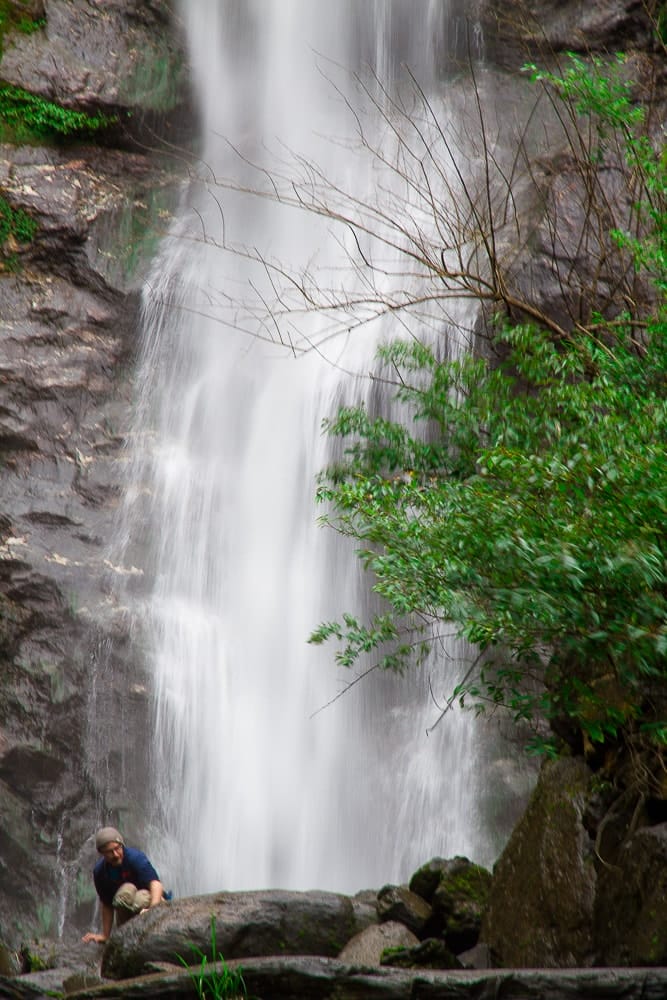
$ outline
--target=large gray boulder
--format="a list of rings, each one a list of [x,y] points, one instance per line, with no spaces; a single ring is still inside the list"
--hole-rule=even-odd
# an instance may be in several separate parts
[[[339,961],[352,965],[368,967],[381,964],[382,954],[388,949],[407,949],[418,946],[419,940],[405,925],[397,921],[389,921],[378,924],[372,924],[352,937],[343,948],[338,956]]]
[[[104,950],[101,973],[106,977],[120,979],[140,974],[151,962],[183,960],[197,966],[202,952],[211,958],[212,921],[215,925],[216,959],[221,954],[226,960],[265,955],[315,955],[335,957],[353,936],[377,921],[375,907],[369,903],[339,894],[319,891],[297,892],[276,890],[272,891],[226,892],[181,899],[144,912],[113,933]]]
[[[667,822],[655,826],[641,828],[631,835],[619,852],[613,864],[601,866],[598,881],[599,886],[595,909],[595,933],[598,963],[602,965],[645,966],[667,966]]]
[[[488,906],[482,925],[481,940],[488,944],[496,964],[503,967],[530,967],[563,968],[592,965],[594,957],[593,921],[597,880],[594,846],[582,820],[588,802],[590,771],[584,760],[566,758],[545,764],[527,810],[515,829],[494,870]]]
[[[562,968],[587,966],[642,967],[667,965],[667,822],[650,825],[650,810],[637,808],[643,800],[641,790],[635,783],[616,789],[599,773],[594,773],[582,758],[568,758],[545,764],[529,806],[496,865],[487,910],[482,923],[481,939],[490,950],[493,962],[497,966]]]

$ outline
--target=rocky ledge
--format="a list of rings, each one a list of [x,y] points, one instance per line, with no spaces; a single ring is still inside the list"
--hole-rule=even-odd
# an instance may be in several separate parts
[[[326,957],[295,956],[287,958],[267,957],[228,963],[227,969],[240,968],[248,997],[258,1000],[431,1000],[593,1000],[662,1000],[667,994],[667,969],[618,969],[441,971],[423,970],[418,971],[354,966]],[[72,1000],[151,1000],[156,997],[177,1000],[198,996],[197,985],[189,973],[181,970],[147,975],[122,982],[81,989],[66,995]],[[46,1000],[46,995],[38,987],[0,978],[0,997],[10,1000]]]

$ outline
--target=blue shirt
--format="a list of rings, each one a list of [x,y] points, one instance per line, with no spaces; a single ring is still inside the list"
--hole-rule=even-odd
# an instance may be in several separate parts
[[[123,853],[123,860],[121,866],[113,866],[102,857],[96,864],[93,871],[94,884],[100,900],[107,905],[111,905],[115,894],[122,884],[127,883],[133,884],[139,889],[148,889],[151,881],[159,881],[159,877],[155,869],[144,853],[137,849],[124,846]]]

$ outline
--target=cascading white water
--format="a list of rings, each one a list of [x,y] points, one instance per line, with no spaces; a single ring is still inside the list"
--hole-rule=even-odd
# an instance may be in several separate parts
[[[147,282],[136,441],[126,508],[129,533],[152,588],[134,607],[155,683],[154,802],[150,851],[165,879],[179,894],[258,887],[319,888],[347,891],[403,880],[429,857],[462,854],[489,863],[488,840],[479,826],[474,719],[453,711],[429,736],[425,732],[439,712],[429,694],[429,680],[464,652],[451,643],[411,678],[371,675],[335,700],[351,676],[333,665],[333,648],[311,646],[306,640],[318,622],[361,609],[365,583],[351,546],[316,524],[315,477],[330,457],[320,426],[342,400],[360,399],[379,338],[402,331],[384,321],[331,337],[331,318],[321,311],[289,312],[263,306],[276,287],[260,264],[244,258],[238,247],[253,247],[250,257],[287,261],[292,269],[308,268],[330,287],[342,286],[343,251],[316,217],[231,188],[258,186],[258,171],[247,163],[288,163],[293,152],[326,166],[328,177],[363,200],[384,187],[368,149],[356,155],[346,137],[354,123],[330,77],[349,69],[363,75],[366,62],[389,91],[404,59],[418,78],[432,81],[435,40],[447,30],[445,0],[184,0],[182,7],[201,112],[201,163],[184,193],[182,210]],[[231,187],[213,181],[234,175]]]

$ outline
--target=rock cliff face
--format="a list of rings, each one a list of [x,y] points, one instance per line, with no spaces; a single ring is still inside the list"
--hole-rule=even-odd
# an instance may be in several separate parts
[[[11,221],[26,213],[35,228],[29,241],[5,232],[0,260],[0,703],[0,936],[11,941],[31,932],[55,934],[81,905],[90,913],[90,881],[78,879],[81,852],[102,811],[112,810],[121,787],[124,800],[140,797],[129,761],[145,759],[146,690],[140,665],[127,660],[121,608],[113,607],[109,586],[108,544],[119,493],[119,471],[131,408],[128,388],[137,333],[138,285],[145,265],[177,192],[177,177],[163,157],[140,150],[136,136],[153,145],[180,130],[186,100],[177,27],[164,3],[56,0],[43,4],[2,5],[4,32],[0,75],[5,83],[78,111],[115,115],[118,121],[103,145],[80,141],[0,145],[0,196]],[[28,19],[29,33],[16,29]]]
[[[604,53],[620,51],[650,51],[654,44],[654,33],[650,13],[657,17],[658,3],[643,3],[639,0],[559,0],[555,3],[541,0],[489,0],[480,4],[480,17],[493,41],[494,60],[498,63],[516,69],[527,56],[532,57],[536,52],[556,54],[565,51]]]
[[[97,141],[6,142],[0,146],[0,212],[26,213],[36,227],[29,240],[10,224],[0,244],[0,751],[0,938],[12,943],[34,933],[56,936],[64,926],[89,925],[93,900],[87,872],[93,855],[89,836],[100,819],[116,819],[128,828],[139,829],[124,803],[142,801],[148,690],[141,663],[133,662],[122,608],[115,605],[110,580],[123,568],[110,565],[109,548],[117,505],[124,444],[130,427],[132,369],[138,334],[139,285],[147,262],[177,196],[179,166],[162,154],[184,142],[193,123],[177,16],[169,3],[151,0],[6,0],[0,4],[2,43],[0,81],[74,111],[115,116]],[[515,69],[536,49],[635,47],[641,60],[651,60],[651,32],[644,5],[636,0],[569,0],[555,5],[547,0],[479,0],[476,6],[489,41],[488,53],[505,68]],[[545,289],[545,306],[563,291]]]

